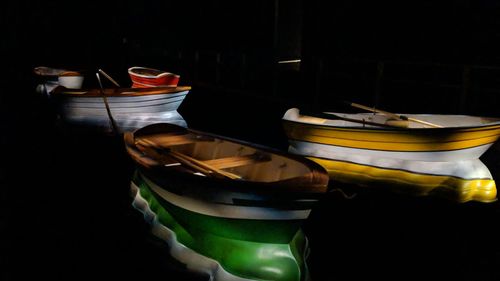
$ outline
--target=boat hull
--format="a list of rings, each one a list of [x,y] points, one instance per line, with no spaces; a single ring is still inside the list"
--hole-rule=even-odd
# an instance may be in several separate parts
[[[121,96],[115,96],[107,97],[107,101],[112,116],[117,126],[118,132],[132,131],[150,124],[163,122],[170,123],[186,127],[187,125],[185,121],[177,111],[178,108],[189,91],[181,91],[183,92],[153,95]],[[112,131],[111,123],[102,97],[74,96],[57,96],[55,99],[57,110],[63,122],[75,126],[95,128],[99,130],[110,132]]]
[[[484,202],[492,202],[496,200],[497,196],[496,184],[489,170],[479,159],[450,162],[434,162],[388,159],[351,154],[338,154],[334,149],[330,151],[307,149],[302,145],[299,151],[295,146],[290,145],[289,152],[305,156],[323,166],[327,171],[331,179],[337,182],[352,184],[370,188],[380,188],[402,193],[410,194],[418,196],[434,195],[447,198],[457,202],[477,201]]]
[[[200,188],[182,180],[182,194],[179,193],[179,183],[174,177],[170,185],[166,186],[164,182],[149,173],[138,171],[133,178],[131,187],[135,194],[134,207],[143,213],[145,218],[152,226],[154,234],[167,242],[172,256],[184,264],[191,270],[209,275],[211,280],[223,281],[230,280],[242,281],[253,280],[309,280],[305,257],[308,248],[307,240],[300,228],[301,221],[307,217],[310,210],[308,206],[296,207],[291,209],[271,207],[252,206],[249,202],[266,202],[267,195],[260,196],[250,193],[218,191],[212,193],[208,186],[208,195],[194,192]]]

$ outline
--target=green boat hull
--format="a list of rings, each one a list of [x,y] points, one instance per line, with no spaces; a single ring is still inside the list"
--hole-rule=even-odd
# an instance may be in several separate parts
[[[170,254],[191,270],[204,273],[210,276],[210,280],[219,281],[275,280],[282,281],[304,281],[309,279],[305,256],[308,252],[308,244],[307,239],[300,227],[302,220],[297,210],[283,210],[253,206],[221,206],[207,202],[194,201],[188,198],[171,193],[155,184],[138,171],[132,180],[131,187],[135,194],[133,206],[143,213],[145,218],[152,226],[152,233],[169,243]],[[277,212],[274,216],[265,212]],[[274,219],[265,219],[270,216]],[[192,204],[198,202],[199,206]],[[286,218],[281,221],[280,217]]]

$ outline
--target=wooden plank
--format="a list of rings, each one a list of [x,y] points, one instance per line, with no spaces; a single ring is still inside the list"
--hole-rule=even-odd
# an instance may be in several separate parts
[[[204,169],[209,171],[209,173],[203,173],[206,174],[212,174],[212,173],[225,178],[234,179],[241,179],[241,176],[228,172],[222,170],[212,166],[204,162],[187,155],[180,153],[176,151],[170,150],[168,155],[172,156],[182,164],[187,164],[195,166],[198,166],[200,171]]]
[[[192,157],[176,151],[164,147],[146,138],[142,138],[135,141],[136,145],[140,146],[144,152],[156,159],[160,160],[163,164],[167,164],[164,157],[169,157],[177,161],[183,165],[207,176],[213,176],[232,179],[240,179],[242,178],[238,175],[224,171],[212,166]]]
[[[203,162],[219,169],[223,169],[236,167],[250,165],[269,161],[272,159],[269,157],[263,157],[256,154],[250,154],[252,155],[235,156],[203,161]]]
[[[163,135],[159,134],[157,135],[150,135],[140,139],[146,139],[153,142],[157,145],[163,147],[169,147],[199,142],[206,141],[214,141],[214,139],[210,137],[193,135],[192,134],[172,135]]]

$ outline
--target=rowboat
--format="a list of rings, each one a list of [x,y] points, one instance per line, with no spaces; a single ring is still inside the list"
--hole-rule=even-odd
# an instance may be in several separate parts
[[[84,80],[83,72],[64,69],[55,68],[43,66],[33,68],[35,74],[39,81],[39,85],[37,87],[37,92],[44,94],[48,94],[49,93],[58,86],[63,86],[67,88],[77,89],[81,88]]]
[[[155,124],[139,129],[135,133],[127,132],[124,136],[127,151],[138,167],[130,185],[135,194],[133,206],[144,214],[145,219],[152,225],[152,232],[168,243],[171,255],[189,269],[209,275],[210,280],[226,281],[273,280],[308,280],[306,257],[309,248],[306,237],[301,229],[301,224],[308,216],[315,203],[327,190],[328,176],[321,166],[305,158],[287,154],[245,142],[169,124]]]
[[[331,178],[341,182],[371,187],[384,187],[394,191],[422,195],[436,194],[461,202],[473,200],[487,202],[496,200],[496,185],[490,171],[478,158],[500,138],[500,119],[459,115],[404,115],[423,122],[406,122],[402,128],[393,122],[401,122],[383,114],[371,113],[347,114],[343,113],[325,113],[318,116],[300,114],[300,109],[292,108],[283,115],[283,125],[289,141],[289,152],[306,156],[326,168]],[[425,123],[439,124],[438,128],[426,126]]]
[[[164,122],[172,123],[183,126],[187,126],[182,116],[176,111],[190,90],[190,86],[182,86],[180,87],[162,87],[138,89],[139,88],[110,88],[102,90],[100,89],[70,89],[63,87],[58,87],[50,92],[50,96],[56,106],[56,110],[64,123],[77,127],[81,127],[93,129],[110,133],[115,130],[119,133],[126,131],[130,131],[153,123]]]
[[[131,88],[143,88],[163,86],[164,87],[170,86],[171,87],[176,87],[179,81],[180,77],[179,75],[156,69],[144,67],[139,67],[135,66],[128,69],[129,75],[133,83]]]

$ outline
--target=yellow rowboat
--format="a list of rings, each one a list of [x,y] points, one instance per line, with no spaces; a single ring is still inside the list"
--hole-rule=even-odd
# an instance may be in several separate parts
[[[472,200],[487,202],[496,200],[496,187],[492,175],[479,158],[500,136],[500,119],[458,115],[406,115],[409,117],[440,125],[442,128],[432,128],[420,123],[408,122],[402,127],[389,117],[380,114],[366,113],[355,114],[333,113],[322,114],[323,119],[313,116],[301,115],[299,109],[293,108],[287,111],[283,117],[284,127],[290,143],[289,152],[309,157],[328,169],[330,177],[338,181],[371,187],[380,186],[414,194],[424,195],[437,193],[461,202]]]

